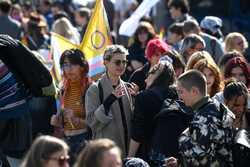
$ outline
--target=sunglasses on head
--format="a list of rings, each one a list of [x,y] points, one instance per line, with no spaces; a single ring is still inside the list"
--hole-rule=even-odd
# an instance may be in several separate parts
[[[54,160],[58,162],[59,166],[63,166],[64,164],[69,162],[70,157],[68,156],[61,156],[58,158],[51,157],[47,159],[50,160]]]
[[[125,66],[126,64],[127,66],[128,61],[126,60],[114,60],[113,62],[116,66],[120,66],[121,64]]]

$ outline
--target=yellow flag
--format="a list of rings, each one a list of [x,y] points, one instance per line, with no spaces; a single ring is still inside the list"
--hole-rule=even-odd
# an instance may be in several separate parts
[[[51,32],[51,52],[52,54],[54,67],[53,72],[55,74],[53,74],[55,78],[58,82],[61,81],[61,71],[59,61],[61,56],[64,51],[70,49],[74,49],[78,48],[78,46],[72,43],[67,39],[63,37],[58,34]]]
[[[106,46],[111,44],[110,32],[106,13],[103,3],[103,0],[96,0],[96,4],[86,31],[83,39],[80,45],[80,49],[84,52],[85,55],[90,67],[89,76],[93,77],[94,76],[100,73],[104,72],[103,58],[103,54],[105,50]]]

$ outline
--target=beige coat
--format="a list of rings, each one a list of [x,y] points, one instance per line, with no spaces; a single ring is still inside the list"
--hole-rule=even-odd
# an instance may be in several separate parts
[[[126,154],[125,150],[125,146],[124,127],[123,128],[121,113],[118,100],[117,100],[111,105],[110,110],[108,115],[105,114],[103,104],[100,104],[99,93],[98,82],[100,82],[102,86],[103,90],[103,102],[109,96],[114,89],[113,89],[111,81],[108,78],[106,74],[104,74],[101,79],[91,85],[87,91],[85,99],[86,115],[86,121],[88,125],[91,129],[93,134],[93,139],[102,138],[108,138],[116,142],[116,143],[121,149],[124,155]],[[130,138],[130,133],[132,113],[133,106],[132,105],[132,101],[131,97],[127,91],[126,93],[122,98],[123,107],[126,119],[126,123],[128,128],[128,136],[127,141],[129,142]],[[121,79],[120,82],[125,87],[125,84]],[[126,145],[129,146],[129,143]]]

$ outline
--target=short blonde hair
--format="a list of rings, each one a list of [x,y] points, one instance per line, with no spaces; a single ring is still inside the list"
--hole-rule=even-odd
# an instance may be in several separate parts
[[[235,48],[234,40],[237,38],[239,38],[243,40],[244,49],[247,49],[248,47],[248,43],[245,37],[241,33],[235,32],[231,32],[233,33],[230,33],[226,36],[225,41],[225,50],[226,52],[233,51]]]

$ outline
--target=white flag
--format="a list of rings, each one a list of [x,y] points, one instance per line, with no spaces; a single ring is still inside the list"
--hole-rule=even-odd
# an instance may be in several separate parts
[[[147,13],[148,13],[155,4],[159,2],[159,0],[144,0],[131,16],[122,23],[119,29],[119,35],[122,35],[130,37],[131,36],[134,34],[139,24],[139,20]]]

